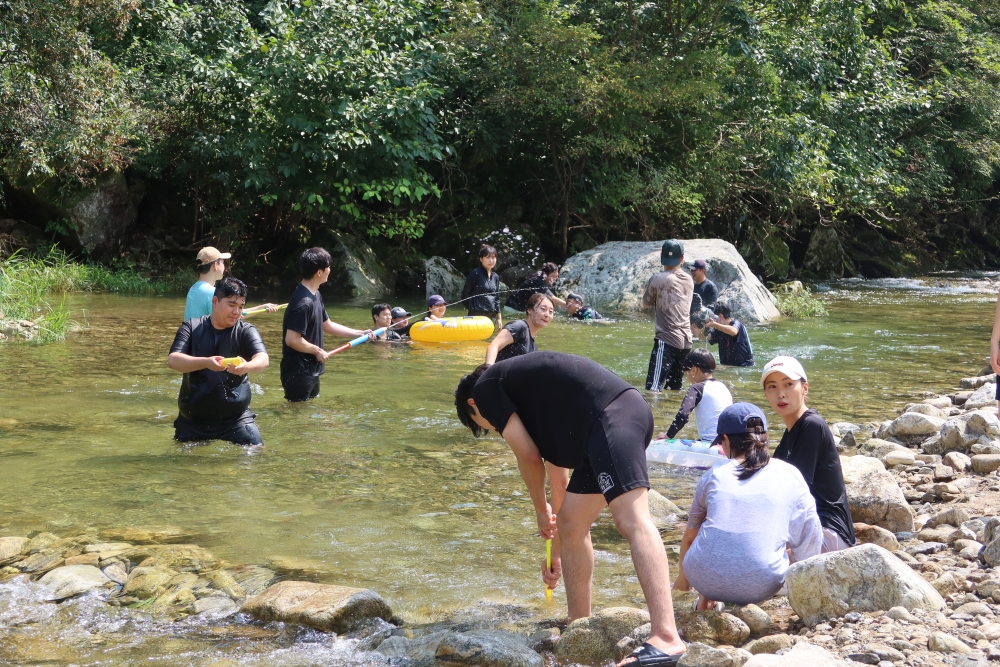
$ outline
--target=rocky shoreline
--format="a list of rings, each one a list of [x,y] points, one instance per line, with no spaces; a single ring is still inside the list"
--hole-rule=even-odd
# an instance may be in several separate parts
[[[993,375],[983,374],[963,380],[958,392],[922,395],[896,418],[879,423],[834,425],[860,547],[795,563],[787,576],[787,595],[721,612],[692,612],[692,593],[674,593],[678,625],[690,646],[681,667],[823,667],[858,662],[881,667],[980,666],[1000,660],[1000,421],[997,417]],[[109,605],[174,619],[198,619],[246,624],[283,623],[355,640],[355,649],[379,661],[409,666],[458,665],[492,667],[541,667],[545,664],[606,664],[622,658],[649,635],[648,615],[643,609],[612,607],[570,624],[531,613],[410,626],[375,591],[296,580],[294,566],[234,565],[216,557],[179,528],[134,528],[0,537],[0,583],[32,581],[46,599],[59,605],[83,595]],[[677,507],[655,493],[654,512],[663,530],[682,530]],[[0,627],[0,639],[13,637],[14,627]]]

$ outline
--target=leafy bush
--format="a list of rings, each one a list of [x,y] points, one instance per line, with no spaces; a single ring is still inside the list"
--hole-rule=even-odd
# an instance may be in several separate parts
[[[795,291],[778,291],[775,295],[778,302],[778,308],[782,315],[789,317],[813,317],[824,316],[828,313],[822,301],[806,288],[802,288]]]

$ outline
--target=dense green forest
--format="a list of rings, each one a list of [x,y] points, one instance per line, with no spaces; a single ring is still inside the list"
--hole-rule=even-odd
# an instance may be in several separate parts
[[[994,266],[999,234],[997,202],[1000,163],[1000,3],[995,0],[390,0],[0,0],[0,173],[4,196],[0,243],[55,242],[82,257],[143,267],[188,262],[202,242],[232,248],[264,274],[280,275],[303,243],[322,243],[333,231],[367,240],[403,282],[424,257],[441,253],[466,269],[466,251],[486,236],[502,242],[513,262],[531,263],[535,254],[557,260],[606,240],[716,236],[732,241],[760,272],[773,279],[810,274],[803,257],[814,230],[835,230],[846,250],[845,275],[883,276],[928,269]],[[66,212],[101,187],[108,196],[91,202],[122,223],[109,229],[83,230]]]

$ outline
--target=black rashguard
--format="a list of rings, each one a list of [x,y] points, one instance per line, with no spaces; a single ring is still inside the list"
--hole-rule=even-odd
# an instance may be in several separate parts
[[[704,393],[705,382],[703,381],[690,386],[673,421],[670,426],[666,434],[667,439],[673,439],[676,435],[689,421],[690,414],[701,401]]]
[[[721,365],[742,366],[752,366],[754,361],[752,348],[745,325],[737,319],[731,319],[729,325],[737,328],[737,333],[734,337],[715,329],[710,330],[706,337],[708,344],[719,344],[719,359]]]
[[[583,307],[575,312],[572,317],[581,320],[602,320],[605,318],[597,311],[590,307]]]
[[[320,292],[313,293],[301,283],[295,289],[283,318],[282,339],[282,357],[280,367],[282,380],[299,375],[319,376],[325,372],[325,365],[317,360],[315,355],[297,351],[289,346],[285,341],[287,330],[297,331],[308,342],[322,348],[324,344],[323,323],[329,319]]]
[[[480,413],[502,434],[512,414],[516,412],[545,460],[559,467],[574,469],[581,466],[588,457],[588,440],[595,423],[605,408],[624,392],[634,388],[615,374],[594,361],[580,356],[550,351],[540,351],[495,364],[485,371],[473,390],[473,398]]]
[[[816,508],[822,525],[840,535],[848,545],[854,545],[856,541],[839,457],[832,434],[825,420],[813,409],[808,409],[790,430],[786,430],[773,456],[793,465],[800,471],[816,502]]]
[[[238,419],[248,410],[251,397],[248,376],[204,369],[184,374],[178,398],[179,413],[183,418],[195,423],[220,423]],[[212,326],[210,315],[185,321],[179,328],[170,349],[171,353],[178,352],[197,357],[223,356],[228,357],[240,356],[249,362],[256,354],[266,352],[261,336],[254,326],[240,319],[233,327],[219,330]]]
[[[465,302],[465,307],[471,312],[497,313],[501,311],[499,293],[500,277],[494,270],[487,276],[485,268],[478,267],[468,274],[462,293],[462,299],[472,298]]]
[[[524,320],[516,320],[504,326],[504,329],[508,331],[513,338],[513,342],[505,347],[499,350],[496,360],[497,362],[502,361],[537,351],[534,337],[532,337],[528,323]]]

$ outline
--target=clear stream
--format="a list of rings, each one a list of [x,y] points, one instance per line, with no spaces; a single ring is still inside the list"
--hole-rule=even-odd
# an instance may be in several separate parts
[[[183,310],[183,299],[84,295],[71,300],[86,328],[61,344],[0,346],[0,537],[47,530],[63,535],[84,528],[172,525],[191,533],[194,541],[233,563],[264,563],[320,581],[374,588],[410,623],[434,622],[464,614],[557,616],[565,612],[562,590],[547,604],[537,568],[544,549],[512,455],[496,435],[475,440],[455,419],[451,393],[459,377],[481,362],[487,344],[366,344],[330,360],[319,399],[304,405],[284,402],[277,370],[280,354],[280,314],[254,317],[273,356],[270,370],[256,378],[252,404],[267,446],[257,456],[221,442],[184,447],[171,440],[180,376],[166,368],[166,354]],[[876,281],[839,281],[822,295],[830,314],[824,318],[780,321],[750,330],[758,369],[721,369],[736,398],[766,405],[758,385],[760,365],[776,353],[799,356],[811,375],[811,405],[830,421],[874,422],[891,416],[918,391],[944,391],[984,365],[1000,276],[982,274]],[[340,640],[307,631],[277,630],[236,622],[169,622],[83,600],[62,605],[40,604],[34,584],[0,584],[0,662],[66,664],[161,662],[165,664],[344,664],[376,660]],[[538,347],[591,356],[639,387],[644,381],[653,325],[645,316],[602,325],[557,320],[537,337]],[[643,604],[625,544],[606,515],[595,528],[595,605]],[[658,465],[652,470],[653,486],[682,506],[689,502],[698,473]],[[360,328],[370,324],[367,304],[327,303],[333,320]],[[649,397],[659,430],[668,426],[681,394],[669,392]],[[675,546],[680,534],[665,536]]]

